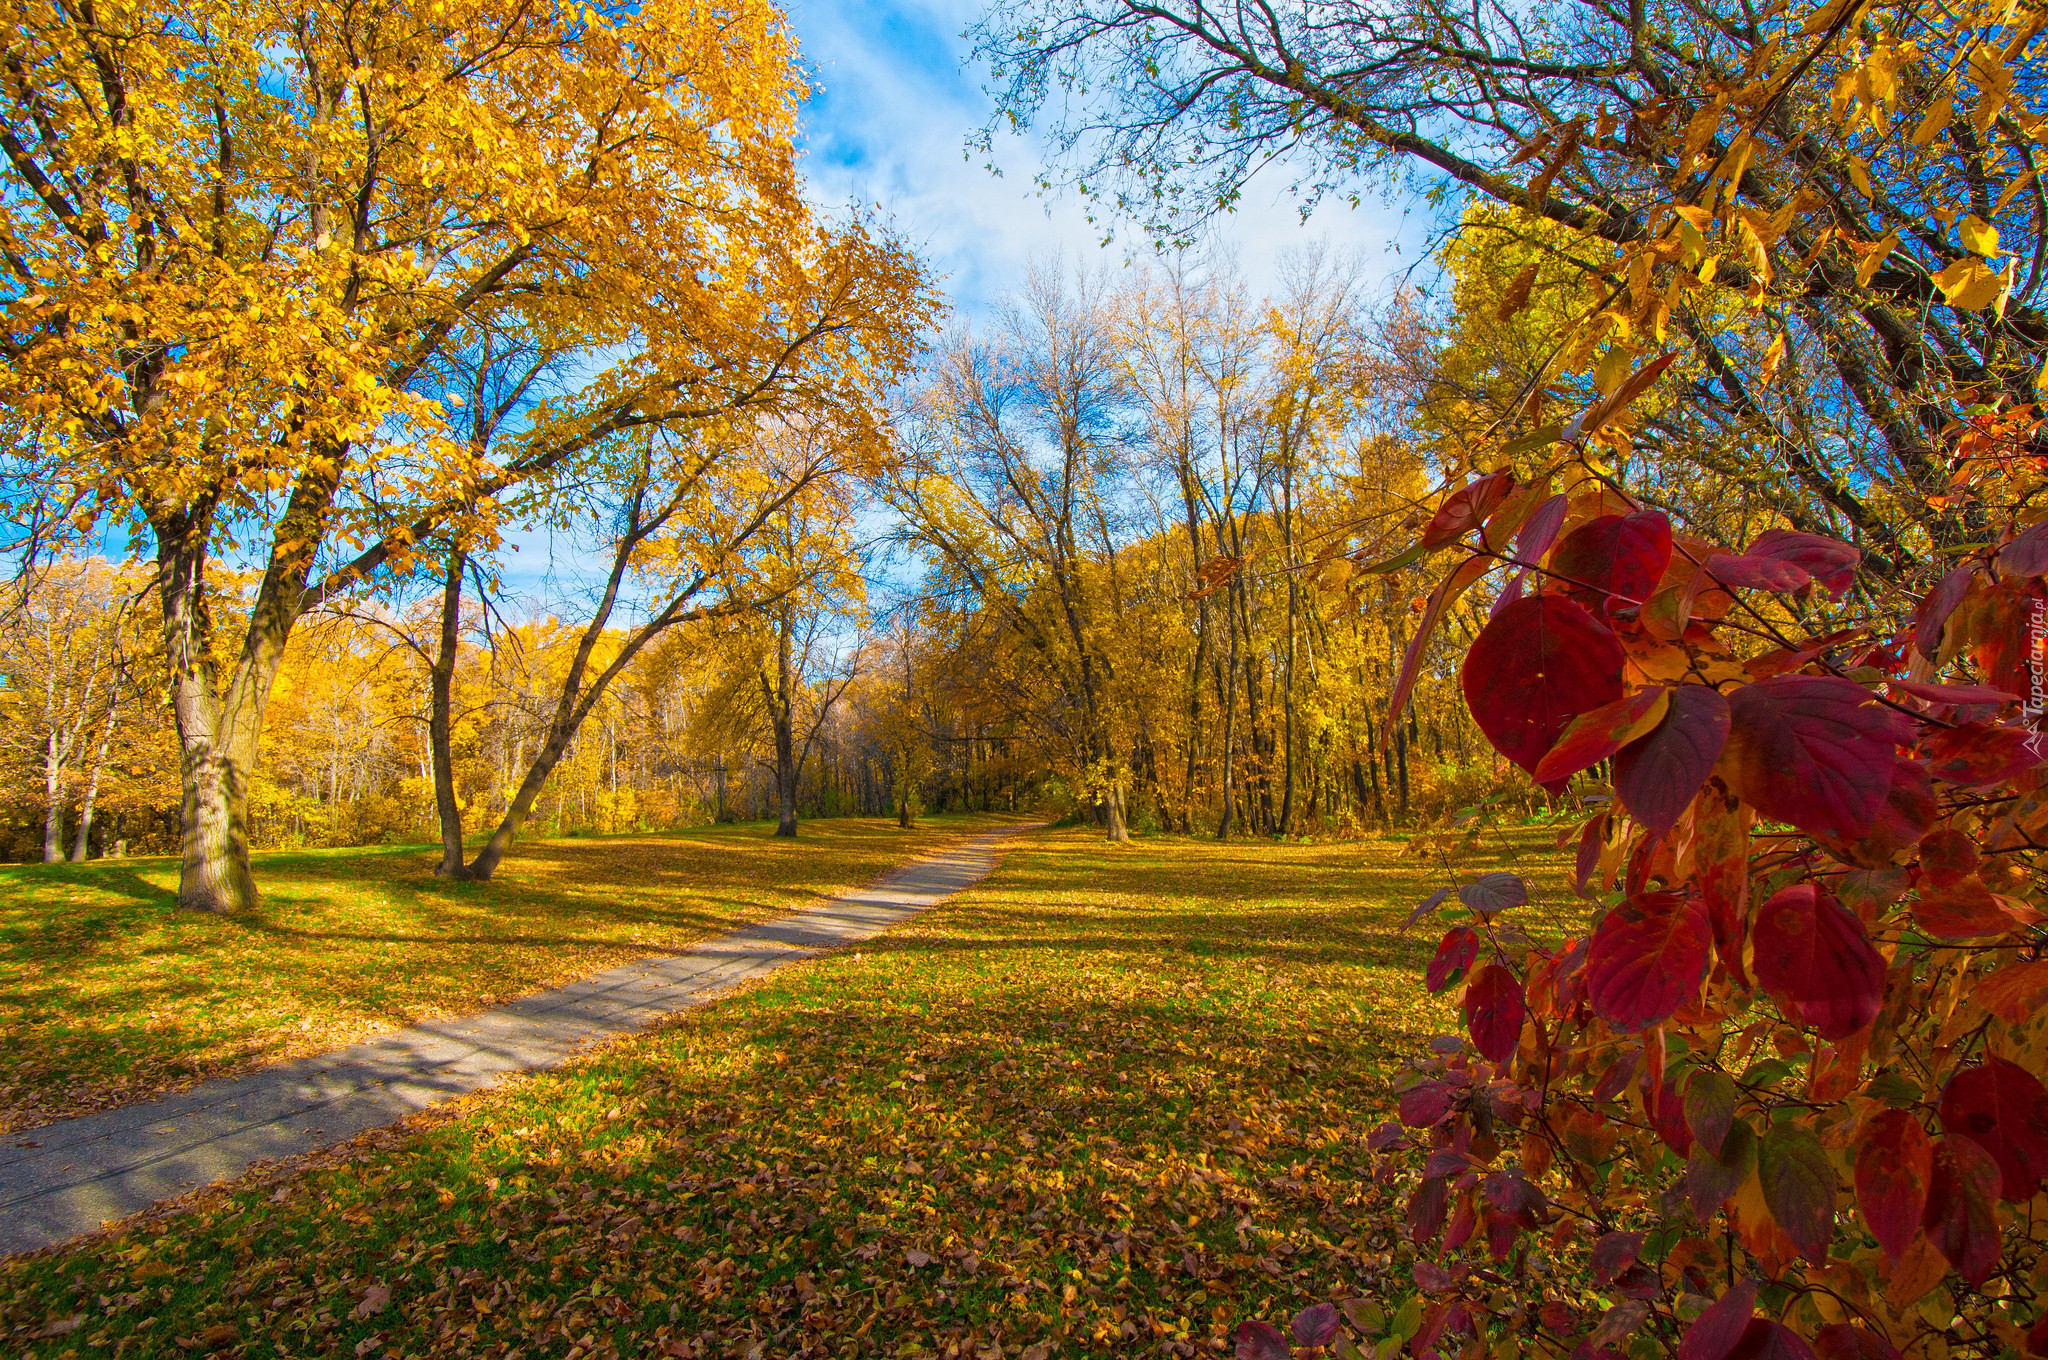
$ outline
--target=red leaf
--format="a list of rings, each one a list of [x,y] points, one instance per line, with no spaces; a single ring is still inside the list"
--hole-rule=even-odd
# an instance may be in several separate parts
[[[1404,1125],[1419,1128],[1433,1126],[1449,1112],[1455,1095],[1454,1090],[1448,1083],[1437,1081],[1423,1083],[1403,1093],[1399,1101],[1399,1117]]]
[[[1473,882],[1460,888],[1458,894],[1461,904],[1480,915],[1492,915],[1527,904],[1529,897],[1527,883],[1518,876],[1508,872],[1498,871],[1482,875]]]
[[[1630,1047],[1620,1054],[1595,1086],[1593,1096],[1595,1101],[1604,1101],[1615,1098],[1634,1078],[1641,1064],[1644,1050],[1640,1047]]]
[[[1466,990],[1464,1008],[1468,1029],[1480,1054],[1495,1064],[1505,1063],[1517,1047],[1526,1015],[1526,1005],[1521,984],[1508,969],[1498,964],[1489,964],[1478,972]]]
[[[1558,783],[1610,756],[1624,746],[1651,732],[1665,715],[1671,693],[1668,688],[1654,687],[1629,695],[1575,718],[1538,765],[1532,776],[1540,784]]]
[[[1419,1259],[1414,1266],[1411,1273],[1418,1287],[1429,1293],[1449,1292],[1456,1287],[1457,1279],[1451,1272],[1433,1262]]]
[[[1923,880],[1938,888],[1943,888],[1976,875],[1981,863],[1981,854],[1972,837],[1950,826],[1934,833],[1921,840],[1919,859]]]
[[[1637,1260],[1644,1238],[1642,1232],[1610,1232],[1598,1239],[1592,1248],[1591,1264],[1595,1283],[1607,1285]]]
[[[1877,704],[1862,686],[1837,678],[1785,674],[1738,689],[1730,698],[1731,725],[1726,752],[1739,793],[1765,816],[1819,834],[1853,841],[1867,832],[1890,793],[1898,744],[1912,735],[1904,719]]]
[[[1428,643],[1443,613],[1472,585],[1485,576],[1494,564],[1494,560],[1479,555],[1466,558],[1433,592],[1404,654],[1402,667],[1390,696],[1387,714],[1387,727],[1390,734],[1398,723],[1420,674]]]
[[[1951,685],[1917,682],[1889,677],[1886,682],[1888,689],[1936,704],[1959,705],[2000,704],[2018,701],[2019,696],[1989,685]]]
[[[1965,566],[1952,569],[1921,601],[1915,611],[1914,648],[1932,660],[1937,656],[1943,627],[1965,596],[1976,575],[1975,568]]]
[[[1448,1333],[1455,1333],[1469,1327],[1468,1311],[1463,1303],[1439,1302],[1425,1310],[1421,1329],[1409,1341],[1410,1354],[1419,1357],[1425,1357],[1430,1354],[1438,1339]]]
[[[1726,1075],[1704,1068],[1698,1068],[1688,1077],[1684,1097],[1685,1118],[1688,1128],[1709,1153],[1719,1153],[1734,1122],[1738,1093],[1736,1086]]]
[[[2048,1170],[2048,1092],[2034,1076],[2011,1061],[1992,1055],[1980,1065],[1954,1074],[1944,1089],[1938,1110],[1945,1129],[1952,1135],[1973,1141],[1993,1159],[2000,1173],[2000,1196],[2017,1204],[2032,1199]]]
[[[1725,1360],[1818,1360],[1809,1344],[1789,1328],[1782,1324],[1764,1319],[1753,1319]]]
[[[1717,691],[1705,685],[1681,685],[1671,692],[1670,706],[1659,727],[1617,753],[1614,764],[1614,786],[1617,797],[1654,840],[1668,831],[1697,793],[1718,760],[1729,734],[1730,712],[1727,700]]]
[[[1758,556],[1721,554],[1709,557],[1704,564],[1706,572],[1716,581],[1727,587],[1762,589],[1777,593],[1793,593],[1812,583],[1812,577],[1804,568],[1795,564]]]
[[[1680,1157],[1688,1156],[1694,1144],[1693,1134],[1685,1118],[1685,1105],[1679,1084],[1682,1073],[1676,1069],[1667,1073],[1661,1085],[1646,1103],[1659,1137]]]
[[[1420,541],[1425,548],[1433,548],[1452,541],[1480,526],[1513,488],[1513,471],[1504,469],[1479,479],[1453,493],[1437,511],[1425,529]]]
[[[2016,578],[2030,578],[2048,573],[2048,520],[2026,528],[1998,552],[1997,563],[2001,575]]]
[[[1830,852],[1844,863],[1870,870],[1893,866],[1899,854],[1916,844],[1939,815],[1939,809],[1927,771],[1917,762],[1898,758],[1893,765],[1891,784],[1885,801],[1864,834],[1850,841],[1826,835],[1816,836]]]
[[[1925,892],[1909,906],[1914,920],[1928,935],[1943,939],[1977,938],[2001,935],[2015,928],[2016,923],[2000,906],[1996,897],[1978,879],[1970,878]]]
[[[1451,889],[1447,887],[1439,889],[1412,910],[1399,929],[1403,933],[1419,921],[1439,908],[1450,895]]]
[[[1422,1182],[1410,1196],[1407,1212],[1408,1223],[1411,1239],[1418,1244],[1431,1240],[1441,1231],[1448,1213],[1449,1197],[1448,1182],[1441,1179],[1430,1179]]]
[[[1575,603],[1553,594],[1520,599],[1489,622],[1469,649],[1461,670],[1463,692],[1476,722],[1496,749],[1531,773],[1572,719],[1620,697],[1623,654],[1615,635]]]
[[[1523,566],[1537,566],[1548,551],[1565,519],[1569,504],[1568,498],[1561,494],[1550,497],[1532,513],[1519,532],[1514,559]]]
[[[1497,1262],[1504,1261],[1512,1252],[1519,1230],[1514,1220],[1489,1208],[1482,1215],[1486,1240],[1492,1258]]]
[[[1303,1346],[1321,1347],[1329,1345],[1335,1338],[1338,1326],[1338,1314],[1335,1305],[1325,1302],[1302,1309],[1291,1321],[1290,1330],[1296,1343]]]
[[[1951,728],[1932,730],[1922,742],[1933,777],[1967,788],[2003,782],[2048,760],[2040,735],[2024,728],[1991,726],[1983,723],[1970,723]]]
[[[1577,528],[1557,545],[1547,565],[1548,572],[1563,579],[1570,597],[1597,615],[1611,611],[1614,604],[1637,605],[1647,600],[1663,576],[1670,559],[1672,539],[1669,521],[1661,513],[1639,512],[1625,516],[1605,515]]]
[[[1900,1354],[1888,1340],[1866,1327],[1843,1322],[1824,1326],[1815,1336],[1813,1346],[1821,1360],[1901,1360]]]
[[[1589,820],[1580,835],[1574,862],[1574,884],[1576,892],[1582,897],[1589,896],[1589,882],[1598,865],[1605,841],[1606,818],[1604,813]]]
[[[1460,979],[1478,956],[1480,942],[1476,933],[1468,926],[1457,926],[1448,931],[1442,939],[1428,966],[1425,978],[1427,989],[1433,993],[1440,993]]]
[[[1760,1143],[1757,1168],[1765,1202],[1779,1227],[1811,1262],[1824,1265],[1833,1235],[1836,1192],[1835,1173],[1815,1135],[1801,1124],[1788,1122],[1771,1125]]]
[[[1473,1161],[1470,1153],[1455,1147],[1446,1147],[1433,1150],[1424,1161],[1423,1175],[1427,1180],[1461,1174],[1472,1167]]]
[[[1982,1148],[1968,1138],[1948,1137],[1935,1142],[1927,1201],[1921,1224],[1930,1241],[1970,1285],[1981,1284],[1996,1268],[2001,1248],[1994,1203],[2000,1180],[1999,1168]]]
[[[1548,1204],[1541,1191],[1519,1171],[1510,1169],[1489,1174],[1482,1183],[1482,1190],[1492,1207],[1524,1228],[1534,1228],[1542,1222]]]
[[[1829,1041],[1839,1041],[1873,1021],[1881,1005],[1886,971],[1883,959],[1871,945],[1860,921],[1827,893],[1811,884],[1799,884],[1780,890],[1758,911],[1752,933],[1753,959],[1757,979],[1796,1024],[1813,1026]]]
[[[1625,900],[1606,915],[1592,937],[1587,964],[1587,983],[1591,1002],[1600,1015],[1619,1030],[1636,1031],[1666,1019],[1683,1004],[1697,997],[1708,964],[1711,927],[1699,902],[1677,893],[1645,893]]]
[[[1526,570],[1514,574],[1489,608],[1488,617],[1489,621],[1509,606],[1523,597],[1525,584],[1529,574]]]
[[[1925,1209],[1934,1145],[1917,1119],[1905,1110],[1879,1112],[1865,1127],[1859,1140],[1854,1176],[1858,1212],[1887,1255],[1894,1261],[1901,1259],[1918,1232]]]
[[[1745,1280],[1732,1287],[1698,1316],[1681,1340],[1677,1352],[1677,1360],[1725,1360],[1741,1340],[1753,1315],[1757,1284],[1756,1280]]]
[[[1797,566],[1805,571],[1832,594],[1840,596],[1852,582],[1862,553],[1857,548],[1835,539],[1789,530],[1771,530],[1760,535],[1748,546],[1747,555]]]
[[[1244,1321],[1237,1328],[1235,1353],[1236,1360],[1288,1360],[1291,1354],[1284,1335],[1270,1324],[1259,1321]]]

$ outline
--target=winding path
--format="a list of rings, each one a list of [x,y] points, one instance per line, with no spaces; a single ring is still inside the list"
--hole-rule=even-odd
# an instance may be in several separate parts
[[[1008,840],[1022,827],[971,836],[947,850],[895,870],[873,883],[809,909],[717,937],[688,953],[645,958],[457,1020],[417,1026],[331,1053],[199,1086],[179,1095],[19,1132],[0,1146],[0,1256],[29,1251],[69,1239],[215,1180],[237,1176],[254,1162],[312,1152],[496,1082],[507,1074],[557,1065],[591,1041],[629,1033],[818,952],[866,939],[978,882],[995,867]]]

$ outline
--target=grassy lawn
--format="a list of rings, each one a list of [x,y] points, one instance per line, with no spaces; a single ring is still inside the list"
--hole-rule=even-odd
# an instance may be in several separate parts
[[[858,885],[975,827],[999,825],[1004,819],[934,818],[912,833],[877,818],[806,822],[795,842],[773,839],[769,823],[650,835],[527,842],[517,846],[490,884],[445,882],[431,876],[440,852],[415,846],[260,854],[254,864],[264,903],[252,917],[219,918],[176,910],[177,861],[161,858],[0,868],[0,1132],[16,1131],[258,1065],[327,1050],[416,1021],[467,1012],[653,952],[677,949],[721,931]]]
[[[1392,1309],[1413,1292],[1400,1240],[1401,1187],[1381,1180],[1363,1138],[1388,1109],[1388,1076],[1451,1016],[1418,985],[1436,931],[1395,932],[1404,912],[1439,881],[1389,843],[1275,847],[1151,840],[1117,851],[1078,831],[1036,834],[978,889],[870,945],[791,968],[722,1003],[355,1144],[298,1174],[204,1193],[187,1211],[0,1268],[0,1337],[22,1357],[123,1355],[613,1357],[1217,1355],[1241,1318],[1284,1319],[1307,1301],[1359,1295]],[[1501,855],[1468,860],[1470,871],[1541,858],[1530,929],[1576,919],[1553,853],[1519,833]]]

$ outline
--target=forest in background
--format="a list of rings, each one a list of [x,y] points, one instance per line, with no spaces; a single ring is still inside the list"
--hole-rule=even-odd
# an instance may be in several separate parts
[[[1947,453],[1958,418],[2023,420],[2045,343],[2026,306],[2043,268],[2021,46],[1952,63],[1953,92],[1899,91],[1944,30],[1826,9],[1806,64],[1778,72],[1766,15],[1733,32],[1711,5],[1662,13],[1654,61],[1597,9],[1473,45],[1455,35],[1495,21],[1430,10],[1421,47],[1362,12],[1329,33],[1213,34],[1200,14],[1139,22],[1117,6],[998,6],[975,31],[1004,118],[1041,119],[1065,159],[1044,169],[1147,229],[1163,252],[1116,268],[1046,260],[987,318],[952,319],[924,266],[883,220],[805,203],[790,155],[803,86],[779,12],[740,5],[723,28],[660,11],[660,56],[622,62],[623,31],[565,30],[482,2],[434,20],[456,42],[433,97],[329,103],[322,53],[353,40],[344,15],[273,52],[236,25],[177,37],[226,90],[263,68],[266,94],[221,101],[140,62],[122,108],[155,106],[162,136],[140,151],[87,92],[34,92],[16,234],[49,282],[12,299],[10,480],[23,576],[7,616],[9,857],[184,848],[191,905],[252,902],[247,847],[443,838],[445,872],[488,874],[520,825],[609,832],[729,817],[1026,805],[1086,816],[1106,831],[1315,836],[1533,812],[1543,795],[1481,738],[1456,687],[1459,657],[1517,586],[1438,582],[1412,532],[1460,485],[1573,439],[1590,406],[1618,401],[1594,474],[1703,541],[1743,543],[1776,526],[1839,536],[1865,554],[1851,603],[1898,614],[1976,530]],[[1306,202],[1350,176],[1442,175],[1426,287],[1375,285],[1374,263],[1300,246],[1269,297],[1188,243],[1281,144]],[[513,537],[570,543],[542,597],[504,588]],[[1740,200],[1723,235],[1706,206],[1660,207],[1672,174]],[[102,40],[85,19],[42,35],[58,65]],[[1772,101],[1744,113],[1737,74],[1770,68]],[[641,100],[630,128],[610,127],[603,90]],[[1055,117],[1040,102],[1057,81],[1093,92]],[[425,30],[378,50],[409,71]],[[149,546],[151,556],[100,565],[107,541]],[[109,231],[129,243],[122,268],[97,267]],[[1273,60],[1298,65],[1302,90],[1276,93]],[[59,183],[96,195],[89,231]],[[1239,134],[1215,136],[1227,87]]]
[[[1111,802],[1135,830],[1323,837],[1441,817],[1486,796],[1531,794],[1485,746],[1447,685],[1423,684],[1390,736],[1380,730],[1415,615],[1412,579],[1356,576],[1348,555],[1396,533],[1430,492],[1456,432],[1453,394],[1418,299],[1370,290],[1365,263],[1306,248],[1291,262],[1280,297],[1253,298],[1227,261],[1079,272],[1049,263],[988,327],[955,329],[936,345],[929,372],[892,395],[903,454],[883,475],[839,481],[827,516],[785,517],[781,541],[808,535],[813,555],[801,588],[754,614],[682,624],[633,657],[579,728],[535,807],[541,834],[613,833],[778,816],[778,717],[798,752],[795,806],[803,817],[1039,807],[1109,821]],[[11,707],[7,857],[77,857],[82,824],[88,853],[172,853],[178,845],[177,743],[163,723],[165,653],[144,611],[150,578],[140,567],[69,558],[38,569],[0,630]],[[373,594],[338,599],[295,629],[268,700],[248,815],[254,847],[430,841],[436,834],[431,715],[445,581],[419,571]],[[465,555],[451,683],[453,784],[471,826],[500,818],[540,742],[587,622],[548,615],[495,579],[517,554]],[[1204,581],[1204,566],[1227,558],[1263,561],[1230,581]],[[1013,502],[1009,490],[1043,474],[1038,494]],[[1465,611],[1453,624],[1468,639],[1481,615]]]
[[[1403,826],[1469,825],[1493,809],[1534,814],[1544,795],[1484,741],[1457,690],[1456,664],[1502,596],[1477,589],[1436,612],[1424,561],[1379,570],[1454,486],[1483,466],[1502,419],[1599,400],[1627,376],[1625,343],[1530,391],[1552,333],[1601,295],[1560,229],[1481,203],[1438,241],[1439,289],[1375,288],[1370,261],[1307,244],[1290,254],[1277,296],[1253,296],[1229,260],[1186,251],[1123,269],[1047,261],[985,323],[930,332],[920,369],[881,398],[890,454],[864,473],[836,472],[779,515],[749,560],[795,563],[797,583],[764,605],[675,625],[635,650],[577,727],[534,806],[540,834],[616,833],[779,816],[781,777],[794,770],[794,816],[1036,808],[1140,832],[1317,837]],[[437,835],[431,728],[437,656],[450,683],[452,784],[471,830],[502,819],[548,730],[581,644],[615,656],[636,634],[577,616],[576,570],[605,562],[605,507],[586,507],[565,558],[557,615],[497,579],[517,553],[461,551],[453,649],[442,640],[450,555],[324,605],[295,628],[267,703],[247,827],[254,847],[418,842]],[[175,852],[180,834],[176,735],[158,720],[167,691],[164,645],[144,613],[152,578],[143,566],[66,557],[23,578],[3,630],[11,723],[5,854],[21,859],[86,854]],[[1851,506],[1888,513],[1893,482],[1848,476],[1873,467],[1872,429],[1830,397],[1821,354],[1790,358],[1782,334],[1741,319],[1641,410],[1616,443],[1615,484],[1728,542],[1788,521],[1857,533],[1853,520],[1801,481],[1802,455],[1759,443],[1727,405],[1745,373],[1796,405]],[[536,368],[532,350],[471,359],[478,388]]]

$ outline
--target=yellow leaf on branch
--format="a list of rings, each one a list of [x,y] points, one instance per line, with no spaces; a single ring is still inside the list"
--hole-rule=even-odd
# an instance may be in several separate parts
[[[1960,238],[1966,248],[1982,256],[1990,257],[2001,253],[1998,230],[1973,214],[1964,217],[1958,227]]]
[[[2003,276],[1989,269],[1980,259],[1962,256],[1935,276],[1935,282],[1951,306],[1963,311],[1977,311],[1989,306],[1999,298],[2004,286]]]

